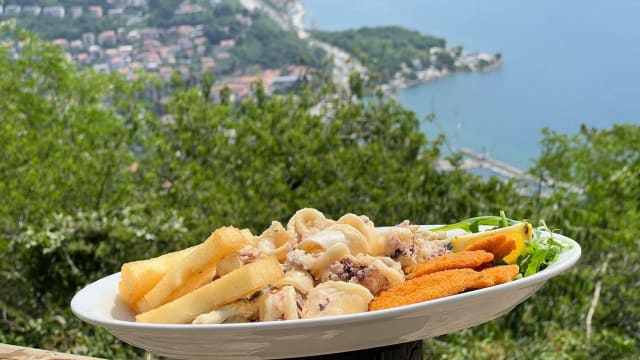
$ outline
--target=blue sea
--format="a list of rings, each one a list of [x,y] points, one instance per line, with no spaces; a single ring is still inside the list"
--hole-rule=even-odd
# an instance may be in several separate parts
[[[519,167],[528,169],[540,153],[541,128],[546,127],[567,133],[578,133],[581,124],[597,128],[609,128],[615,123],[640,123],[640,0],[595,1],[591,0],[539,0],[533,1],[491,0],[480,1],[466,0],[304,0],[307,24],[321,30],[339,30],[364,26],[396,25],[445,38],[450,45],[461,45],[470,51],[500,52],[506,62],[501,69],[487,73],[458,74],[438,81],[399,91],[396,96],[405,105],[422,117],[435,112],[436,122],[424,125],[424,130],[430,138],[440,131],[446,133],[451,148],[468,147]]]

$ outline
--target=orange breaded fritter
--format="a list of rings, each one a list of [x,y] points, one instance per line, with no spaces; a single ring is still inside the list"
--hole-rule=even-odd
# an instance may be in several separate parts
[[[490,236],[475,242],[463,250],[467,251],[484,250],[493,254],[494,256],[494,263],[501,260],[510,253],[516,248],[516,241],[512,238],[508,238],[503,234],[497,234],[499,235]]]
[[[502,284],[511,281],[514,277],[518,275],[519,271],[519,265],[502,265],[486,268],[480,271],[482,274],[492,279],[495,285]]]
[[[494,285],[492,279],[472,269],[457,269],[441,271],[434,273],[414,278],[380,293],[371,303],[369,309],[372,310],[378,310],[416,303],[457,294],[469,289],[475,289]]]
[[[465,251],[454,253],[448,253],[422,262],[411,267],[407,276],[407,279],[411,279],[445,270],[471,268],[475,268],[492,261],[495,257],[492,253],[482,250],[477,250],[473,251]]]

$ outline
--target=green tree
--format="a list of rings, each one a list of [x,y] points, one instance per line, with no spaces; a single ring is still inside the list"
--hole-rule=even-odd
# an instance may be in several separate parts
[[[365,27],[353,30],[337,31],[312,31],[312,37],[329,43],[346,51],[369,67],[375,76],[370,80],[386,82],[392,80],[396,73],[402,70],[402,63],[407,64],[415,60],[419,60],[423,68],[430,65],[430,49],[434,47],[444,48],[446,44],[445,40],[423,34],[396,26],[385,26],[381,27]],[[453,62],[433,64],[442,67],[451,68]],[[462,52],[462,48],[457,46],[456,51]]]
[[[504,358],[527,359],[534,353],[541,358],[634,358],[640,349],[639,331],[640,321],[640,309],[638,305],[640,274],[635,270],[640,260],[638,241],[640,234],[640,191],[640,126],[628,124],[600,130],[584,127],[574,136],[543,129],[542,153],[532,172],[552,195],[543,197],[541,193],[526,200],[527,216],[534,221],[541,219],[581,244],[583,254],[578,266],[568,274],[553,280],[533,297],[502,318],[466,331],[427,341],[426,347],[430,356],[437,358],[445,355],[451,358]]]
[[[36,222],[55,211],[73,211],[80,208],[97,209],[123,202],[126,197],[133,202],[137,198],[128,191],[142,180],[126,168],[134,161],[134,146],[144,144],[145,123],[149,115],[136,98],[143,88],[146,77],[135,84],[115,76],[109,77],[89,71],[79,72],[75,70],[75,65],[66,61],[60,49],[36,39],[31,35],[21,31],[11,34],[22,43],[19,57],[13,58],[10,49],[0,48],[0,93],[4,94],[0,107],[4,119],[0,124],[0,155],[4,159],[0,164],[0,189],[6,202],[13,206],[0,208],[1,227],[11,233],[17,231],[19,225]],[[111,105],[105,107],[105,100]]]
[[[19,56],[14,56],[12,47],[0,47],[0,94],[0,112],[4,115],[0,127],[0,188],[5,206],[0,209],[0,282],[5,287],[0,294],[0,307],[4,319],[0,326],[0,341],[109,357],[133,358],[141,351],[124,346],[104,331],[84,326],[71,314],[68,305],[72,295],[80,286],[117,270],[121,262],[157,253],[171,247],[179,247],[184,228],[175,213],[158,209],[150,211],[154,201],[145,194],[160,186],[153,171],[142,171],[153,152],[150,146],[157,124],[139,97],[149,85],[144,75],[138,82],[129,82],[119,77],[77,70],[74,64],[67,62],[61,50],[5,23],[0,30],[2,38],[20,44]]]

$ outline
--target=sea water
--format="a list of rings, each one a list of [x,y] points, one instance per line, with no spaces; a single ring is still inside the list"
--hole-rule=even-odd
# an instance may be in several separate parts
[[[339,30],[364,26],[396,25],[445,38],[450,45],[462,45],[469,51],[501,52],[505,61],[504,66],[494,72],[457,74],[434,82],[398,91],[396,97],[407,107],[413,110],[422,118],[431,113],[435,113],[436,121],[422,127],[429,137],[444,131],[453,150],[466,147],[522,168],[528,168],[540,153],[541,128],[546,127],[566,133],[577,133],[582,123],[595,128],[609,128],[615,123],[640,123],[640,1],[632,0],[597,1],[593,0],[538,0],[534,1],[488,0],[483,1],[459,0],[304,0],[307,24],[323,30]]]

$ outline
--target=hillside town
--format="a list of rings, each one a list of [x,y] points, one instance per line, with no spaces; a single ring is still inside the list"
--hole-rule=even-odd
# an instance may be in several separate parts
[[[214,43],[204,34],[204,25],[184,23],[164,28],[145,26],[145,18],[149,4],[149,0],[108,0],[106,6],[96,5],[48,6],[8,4],[0,5],[0,16],[4,19],[13,17],[39,19],[47,18],[65,21],[73,21],[83,17],[94,20],[107,18],[123,25],[98,32],[84,32],[76,37],[57,37],[50,40],[53,44],[63,48],[68,59],[74,61],[82,68],[91,68],[96,71],[106,73],[117,73],[133,80],[140,69],[156,75],[168,82],[175,72],[185,79],[199,79],[205,72],[213,72],[218,78],[218,82],[227,84],[234,98],[241,98],[249,96],[251,84],[258,79],[262,80],[266,90],[270,92],[286,88],[297,81],[306,70],[305,66],[292,64],[277,68],[254,68],[249,71],[228,71],[229,63],[234,61],[233,51],[237,44],[233,34]],[[178,4],[172,12],[176,15],[188,15],[190,19],[211,9],[199,4],[185,1]],[[235,17],[238,23],[245,27],[251,27],[252,17],[238,13]],[[220,4],[221,0],[211,0],[208,5],[212,8]]]
[[[447,47],[445,40],[402,29],[385,28],[350,30],[339,32],[320,32],[303,27],[304,7],[298,0],[98,0],[87,2],[63,1],[32,1],[44,5],[21,5],[10,0],[0,7],[0,20],[16,19],[21,25],[48,39],[55,45],[63,49],[68,59],[77,63],[80,68],[89,68],[102,73],[116,73],[133,80],[141,70],[156,75],[167,83],[177,76],[191,84],[197,84],[205,73],[214,74],[216,79],[212,90],[216,95],[225,83],[232,99],[242,99],[250,94],[252,84],[260,78],[267,93],[290,90],[310,69],[319,67],[325,59],[330,59],[333,82],[342,88],[349,88],[350,74],[358,72],[367,82],[372,71],[387,74],[371,86],[380,86],[384,93],[438,79],[457,72],[490,71],[503,65],[500,54],[466,53],[461,46]],[[393,54],[380,54],[378,45],[383,37],[396,48]],[[362,50],[375,59],[365,66],[357,56]],[[411,49],[406,44],[421,43]]]

